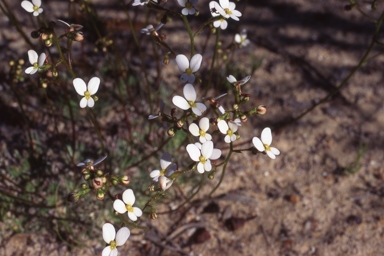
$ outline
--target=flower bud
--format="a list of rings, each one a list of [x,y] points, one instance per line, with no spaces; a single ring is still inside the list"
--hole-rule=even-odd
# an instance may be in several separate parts
[[[53,34],[51,32],[49,35],[49,39],[52,39],[53,38]]]
[[[93,179],[92,184],[93,188],[98,189],[100,189],[102,186],[103,185],[102,178],[98,177],[98,178]]]
[[[67,200],[68,202],[75,203],[79,200],[80,196],[76,193],[78,192],[73,192],[69,194],[68,193]]]
[[[85,168],[82,170],[82,174],[85,175],[89,174],[90,172],[91,171],[87,168]]]
[[[183,120],[179,120],[177,123],[177,126],[180,128],[183,126],[184,122]]]
[[[164,176],[160,176],[158,180],[160,186],[163,191],[167,190],[173,183],[173,180],[170,179]]]
[[[40,85],[44,88],[47,88],[48,84],[44,82],[45,83],[43,83]]]
[[[76,32],[74,39],[74,40],[79,42],[84,40],[84,36],[82,32]]]
[[[222,54],[222,59],[225,60],[227,60],[228,56],[224,54],[223,56]]]
[[[82,189],[84,190],[89,188],[89,185],[86,183],[82,183],[81,186]]]
[[[98,101],[99,98],[98,97],[93,95],[92,98],[93,96],[94,101]]]
[[[90,174],[86,174],[82,177],[84,177],[84,180],[88,180],[92,177],[91,176]]]
[[[261,105],[257,107],[257,113],[261,115],[264,115],[266,112],[267,111],[266,106],[262,105]]]
[[[15,62],[13,60],[9,62],[10,67],[11,66],[15,65]]]
[[[101,189],[100,188],[97,192],[97,196],[96,194],[98,200],[103,200],[105,196],[104,191]]]
[[[172,137],[175,136],[174,128],[173,127],[169,129],[168,130],[167,132],[168,136]]]
[[[200,13],[200,12],[196,10],[195,14],[194,15],[194,16],[198,16]]]
[[[216,28],[212,28],[211,30],[211,34],[215,34],[216,32]]]
[[[24,65],[24,61],[25,60],[21,59],[18,61],[19,65]]]
[[[118,183],[119,182],[115,179],[114,179],[111,181],[112,185],[116,186]]]
[[[202,82],[202,80],[199,76],[196,80],[197,85],[198,84],[201,84]]]
[[[107,182],[107,178],[105,177],[101,177],[103,185],[104,184],[108,183]]]
[[[149,189],[150,191],[154,191],[155,190],[155,186],[152,184]]]
[[[41,34],[41,39],[44,41],[48,39],[48,34],[44,33]]]
[[[208,178],[212,180],[214,178],[214,174],[212,173],[211,172],[208,176]]]
[[[163,61],[164,64],[167,65],[170,63],[170,62],[169,58],[167,58],[165,57]]]
[[[101,170],[97,170],[96,172],[96,176],[100,177],[103,176],[103,171]]]
[[[238,110],[239,108],[240,107],[236,104],[234,104],[233,107],[234,110]]]
[[[50,47],[52,44],[52,39],[48,39],[44,41],[46,42],[45,43],[46,47]]]
[[[128,176],[121,176],[120,178],[120,182],[124,185],[128,185],[130,182],[130,180]]]
[[[247,122],[247,116],[246,115],[242,115],[240,118],[243,123]]]
[[[55,78],[56,76],[57,78],[58,74],[57,70],[53,70],[52,74]]]
[[[157,219],[157,214],[154,212],[152,212],[151,215],[151,219],[153,220]]]
[[[241,134],[235,134],[236,136],[236,140],[239,140],[241,136],[239,135]]]

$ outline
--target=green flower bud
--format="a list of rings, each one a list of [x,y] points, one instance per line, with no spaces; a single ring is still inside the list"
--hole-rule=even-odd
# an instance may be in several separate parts
[[[97,190],[97,195],[96,195],[98,200],[103,200],[105,196],[105,194],[103,190],[102,189],[98,189],[100,190]]]

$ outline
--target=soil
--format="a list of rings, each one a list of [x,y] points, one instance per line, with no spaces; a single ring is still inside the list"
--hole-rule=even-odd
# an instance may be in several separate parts
[[[262,0],[248,2],[240,22],[229,20],[229,28],[220,34],[223,47],[233,42],[233,34],[243,29],[247,29],[250,45],[236,51],[233,61],[240,78],[249,74],[252,66],[250,52],[257,58],[265,57],[248,84],[242,87],[243,92],[251,94],[251,106],[266,105],[267,115],[249,118],[239,129],[241,140],[233,145],[235,149],[250,148],[253,136],[259,137],[264,127],[271,127],[273,131],[273,145],[282,152],[274,161],[265,155],[254,155],[249,152],[234,155],[228,165],[224,180],[211,199],[199,204],[220,179],[221,169],[207,183],[188,207],[167,214],[159,214],[156,220],[145,219],[143,225],[149,227],[148,233],[135,229],[126,244],[119,248],[119,255],[328,255],[383,255],[384,169],[380,163],[384,157],[384,114],[383,103],[384,95],[383,78],[384,56],[379,56],[359,69],[341,90],[330,99],[299,120],[290,122],[335,89],[359,62],[371,41],[376,26],[355,9],[348,11],[344,8],[348,1]],[[78,247],[72,248],[48,231],[32,231],[18,232],[9,228],[7,222],[1,222],[1,255],[101,255],[104,244],[100,242],[101,226],[96,224],[93,230],[95,235]],[[25,140],[16,138],[22,131],[22,120],[15,117],[19,112],[16,101],[3,78],[0,97],[11,115],[0,115],[2,135],[0,141],[3,147],[11,148]],[[1,15],[2,28],[0,39],[3,66],[12,59],[23,57],[27,61],[26,44],[5,16]],[[92,0],[99,15],[109,21],[109,27],[121,41],[130,34],[124,15],[118,4]],[[188,53],[189,40],[185,32],[179,32],[185,24],[175,17],[162,31],[176,52]],[[172,59],[170,65],[163,67],[161,90],[167,90],[167,112],[171,107],[171,95],[181,93],[182,86],[178,80],[179,72]],[[60,18],[67,5],[64,0],[43,3],[46,16]],[[24,30],[30,32],[33,28],[20,4],[7,1],[14,9]],[[372,10],[369,1],[356,1],[365,12],[377,20],[384,8],[379,1],[378,11]],[[115,114],[105,115],[100,121],[103,126],[125,121],[120,108]],[[207,45],[201,73],[208,71],[213,52],[214,34]],[[191,26],[195,31],[208,15],[208,1],[199,1],[200,19]],[[176,196],[190,193],[193,186],[174,185],[170,191]],[[145,164],[127,170],[132,180],[140,177],[139,172],[152,168]],[[360,150],[367,146],[355,173],[348,173],[348,167],[353,166]],[[180,203],[167,200],[164,204],[157,207],[159,213],[168,211]],[[214,88],[209,93],[218,95],[228,90],[215,81]],[[206,34],[196,40],[196,52],[202,52]],[[156,74],[156,64],[147,62],[151,78]],[[231,108],[231,98],[227,97],[221,102],[226,109]],[[381,52],[383,47],[377,46],[371,51],[371,57]],[[225,143],[219,143],[225,157],[229,149]],[[246,1],[238,1],[237,5],[241,11]],[[140,64],[140,58],[133,56],[131,62]],[[111,22],[113,18],[123,19],[118,23]],[[126,134],[117,125],[118,134]],[[116,137],[110,136],[111,143],[115,143]],[[159,122],[153,129],[163,128]],[[10,130],[13,137],[4,135]],[[145,24],[140,17],[137,24]],[[9,71],[2,70],[2,77]],[[143,111],[143,115],[149,115],[149,111]],[[166,5],[177,4],[175,0]],[[93,64],[96,70],[101,65]],[[30,108],[35,103],[28,101]],[[198,93],[203,92],[202,85]]]

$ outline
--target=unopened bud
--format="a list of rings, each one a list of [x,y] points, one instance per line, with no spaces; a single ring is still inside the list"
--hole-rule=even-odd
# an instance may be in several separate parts
[[[86,174],[82,177],[84,177],[84,180],[88,180],[92,177],[91,176],[90,174]]]
[[[115,179],[114,178],[111,182],[115,187],[118,183],[119,182]]]
[[[9,62],[10,67],[11,66],[15,65],[15,62],[13,60]]]
[[[48,48],[49,47],[52,45],[52,39],[48,39],[46,41],[45,39],[45,44]]]
[[[130,180],[128,176],[121,176],[120,178],[120,182],[124,185],[128,185],[130,182]]]
[[[155,186],[153,185],[151,185],[149,189],[150,191],[154,191],[155,190]]]
[[[157,219],[157,214],[154,212],[152,212],[151,215],[151,219],[153,220]]]
[[[104,184],[108,183],[107,182],[107,178],[105,177],[101,177],[103,185]]]
[[[223,56],[222,54],[222,59],[225,60],[227,60],[228,56],[224,54]]]
[[[239,140],[241,138],[240,134],[236,134],[236,140]]]
[[[82,170],[82,174],[85,175],[89,174],[90,172],[91,171],[87,168],[85,168]]]
[[[167,134],[171,137],[175,136],[174,128],[173,127],[169,129],[168,128]]]
[[[245,96],[242,101],[243,102],[247,102],[251,99],[250,98],[249,96]]]
[[[85,183],[82,183],[81,186],[82,189],[84,190],[89,188],[89,185]]]
[[[49,39],[52,39],[53,38],[53,34],[51,32],[49,35]]]
[[[242,120],[240,121],[244,123],[247,122],[247,116],[243,115],[239,118]]]
[[[257,113],[261,115],[264,115],[267,111],[266,106],[262,105],[261,105],[257,107]]]
[[[67,200],[68,202],[75,203],[79,200],[80,196],[76,193],[78,192],[73,192],[69,194],[68,193]]]
[[[236,104],[234,104],[233,107],[234,110],[238,110],[239,108],[240,107]]]
[[[98,101],[99,98],[97,96],[93,96],[94,101]]]
[[[23,59],[21,59],[18,61],[19,65],[24,65],[24,63],[25,63]]]
[[[47,83],[43,83],[40,85],[44,88],[47,88]]]
[[[212,180],[214,178],[214,174],[212,173],[211,172],[208,176],[208,178]]]
[[[160,186],[163,191],[167,190],[173,183],[173,180],[170,179],[164,176],[160,176],[158,180]]]
[[[103,200],[105,196],[104,191],[101,189],[100,188],[97,192],[97,196],[96,194],[98,200]]]
[[[180,129],[182,127],[184,123],[183,120],[179,120],[177,123],[177,125]]]
[[[76,32],[74,39],[74,40],[79,42],[84,40],[84,36],[82,32]]]
[[[101,177],[103,175],[103,171],[101,170],[97,170],[96,172],[96,176]]]
[[[98,189],[100,189],[102,187],[103,183],[101,178],[99,177],[94,179],[93,178],[92,184],[93,188]]]
[[[194,15],[197,16],[200,14],[199,10],[198,12],[197,10]]]
[[[58,74],[57,70],[54,70],[52,73],[53,76],[56,77],[58,76]]]
[[[48,34],[44,33],[41,34],[41,39],[44,41],[48,39]]]
[[[212,28],[211,30],[211,34],[215,34],[216,32],[216,28]]]
[[[196,80],[197,85],[198,84],[201,84],[202,82],[202,80],[199,76]]]
[[[170,62],[169,58],[164,58],[163,63],[166,65],[168,65]]]

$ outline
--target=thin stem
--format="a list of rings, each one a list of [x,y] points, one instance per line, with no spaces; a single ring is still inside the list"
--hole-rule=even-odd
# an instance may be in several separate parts
[[[362,11],[358,5],[356,4],[354,0],[348,0],[352,6],[356,8],[360,13],[371,21],[371,22],[376,23],[377,23],[377,21],[369,16],[369,15]]]
[[[191,44],[191,59],[194,55],[194,36],[192,32],[191,28],[187,19],[185,15],[181,15],[182,18],[185,24],[190,38]]]
[[[206,95],[211,84],[213,72],[215,61],[218,49],[220,37],[220,33],[221,29],[219,28],[218,27],[216,34],[216,40],[214,53],[212,58],[210,71],[209,76],[209,80],[205,88],[205,94],[203,95]]]

